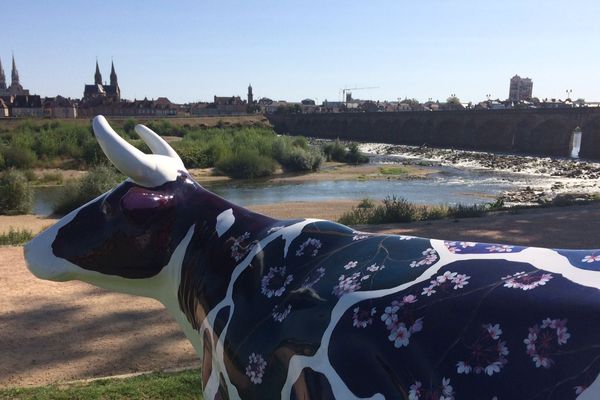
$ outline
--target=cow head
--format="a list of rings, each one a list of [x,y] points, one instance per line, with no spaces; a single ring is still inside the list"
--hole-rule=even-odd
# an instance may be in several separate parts
[[[137,125],[135,129],[154,154],[145,154],[131,145],[114,132],[104,117],[98,116],[93,121],[94,132],[104,152],[114,165],[129,178],[117,187],[67,215],[54,225],[30,241],[25,247],[25,258],[30,271],[39,278],[58,281],[77,279],[115,290],[154,297],[160,292],[159,287],[163,282],[157,278],[169,263],[193,223],[181,205],[199,186],[189,177],[181,160],[172,148],[154,132],[142,125]],[[148,284],[148,279],[155,284]]]

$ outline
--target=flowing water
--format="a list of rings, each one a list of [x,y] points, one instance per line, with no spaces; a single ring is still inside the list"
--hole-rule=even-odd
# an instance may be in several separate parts
[[[492,202],[499,194],[525,183],[523,176],[514,176],[510,174],[490,171],[445,167],[435,168],[441,172],[430,175],[427,179],[409,180],[384,179],[380,180],[348,180],[284,183],[278,184],[264,181],[256,182],[243,181],[203,185],[208,189],[232,202],[243,206],[259,204],[298,201],[350,199],[360,200],[366,198],[377,200],[390,196],[403,197],[412,202],[430,204],[470,204]],[[43,187],[35,190],[34,214],[47,215],[52,212],[52,205],[57,196],[59,187]]]
[[[565,160],[533,157],[511,156],[507,168],[490,167],[472,159],[482,157],[501,161],[503,156],[477,152],[452,152],[452,156],[459,154],[467,161],[447,162],[442,155],[450,150],[433,150],[429,156],[412,154],[410,147],[375,143],[361,144],[361,150],[369,154],[371,162],[377,164],[400,164],[404,162],[417,163],[422,160],[434,162],[436,172],[423,179],[411,180],[394,179],[317,181],[276,183],[265,181],[235,181],[224,183],[206,183],[205,187],[232,202],[243,206],[294,201],[316,201],[346,199],[360,200],[366,198],[380,200],[390,196],[402,197],[411,202],[429,204],[477,204],[493,202],[499,196],[508,191],[515,191],[529,186],[537,188],[548,189],[559,184],[566,190],[591,191],[598,191],[597,179],[570,178],[564,172],[556,174],[556,168],[570,165],[571,161]],[[54,187],[36,188],[34,210],[37,215],[49,215],[52,211],[52,205],[57,195],[59,188]],[[583,163],[578,167],[592,168],[600,174],[600,163]],[[545,168],[540,170],[540,163]]]

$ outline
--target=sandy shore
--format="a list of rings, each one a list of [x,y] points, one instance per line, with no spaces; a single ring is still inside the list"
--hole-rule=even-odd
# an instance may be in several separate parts
[[[0,247],[0,349],[0,387],[36,385],[87,378],[195,365],[197,361],[194,351],[172,319],[157,301],[108,292],[80,282],[55,283],[35,279],[25,267],[21,247]],[[576,248],[600,248],[600,224],[594,222],[600,220],[600,203],[592,205],[522,211],[518,213],[501,213],[480,218],[360,227],[360,229],[376,232],[397,233],[446,239],[508,243],[549,247]],[[291,203],[252,207],[256,211],[288,218],[305,216],[322,217],[340,214],[345,207],[351,208],[354,202],[320,202],[316,203]],[[28,216],[18,217],[1,217],[0,221],[10,219],[9,225],[39,227],[47,225],[51,220]]]

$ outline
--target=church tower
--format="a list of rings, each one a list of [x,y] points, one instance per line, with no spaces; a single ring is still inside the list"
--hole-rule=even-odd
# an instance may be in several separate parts
[[[14,54],[12,57],[12,67],[11,80],[11,84],[8,88],[9,93],[12,95],[29,95],[29,91],[24,89],[21,85],[19,81],[19,76],[14,57]]]
[[[0,61],[0,94],[1,92],[7,89],[6,80],[5,74],[2,66],[1,59]]]
[[[253,103],[253,93],[251,84],[249,84],[248,88],[247,99],[247,103],[248,105],[252,105]]]
[[[102,85],[102,77],[99,68],[98,61],[96,61],[96,69],[94,77],[94,81],[96,85]]]
[[[20,85],[19,81],[19,77],[15,62],[14,55],[12,57],[12,65],[11,82],[11,86],[15,86],[15,87]]]
[[[96,68],[94,76],[94,84],[85,84],[83,99],[86,102],[99,102],[103,103],[118,102],[120,101],[120,89],[118,85],[118,80],[113,61],[111,63],[110,84],[103,84],[98,62],[96,59]]]
[[[118,86],[117,75],[115,71],[114,64],[111,60],[111,68],[110,81],[110,85],[113,86]]]

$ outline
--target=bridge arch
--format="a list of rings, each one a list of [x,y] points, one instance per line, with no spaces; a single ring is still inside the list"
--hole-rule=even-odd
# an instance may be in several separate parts
[[[511,149],[521,152],[527,152],[531,144],[531,134],[536,122],[534,118],[523,118],[516,123],[511,133]]]
[[[372,141],[374,140],[381,142],[390,142],[395,143],[395,136],[393,133],[393,126],[392,121],[387,118],[384,114],[377,114],[373,122],[373,129],[370,136],[368,130],[364,130],[360,136],[368,135],[362,138],[370,140]]]
[[[581,126],[582,135],[581,142],[580,157],[587,158],[600,159],[600,117],[596,117],[588,121]]]
[[[494,118],[485,121],[477,127],[473,140],[474,140],[473,147],[480,149],[494,151],[504,151],[512,149],[512,131],[509,120],[503,118]]]
[[[570,129],[569,125],[560,119],[549,119],[537,124],[531,131],[527,140],[521,143],[520,150],[528,153],[541,154],[556,156],[569,156],[569,151],[571,135],[574,128]]]
[[[402,124],[400,132],[402,142],[413,145],[423,145],[426,141],[423,134],[423,121],[418,118],[410,118]]]
[[[465,147],[465,144],[463,140],[463,121],[455,118],[448,118],[442,120],[437,124],[434,135],[433,134],[431,144],[440,147]]]

